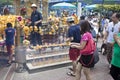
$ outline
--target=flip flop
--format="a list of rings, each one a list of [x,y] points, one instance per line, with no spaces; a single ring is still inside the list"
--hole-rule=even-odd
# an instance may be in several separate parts
[[[75,77],[75,73],[74,75],[73,72],[68,72],[67,75]]]

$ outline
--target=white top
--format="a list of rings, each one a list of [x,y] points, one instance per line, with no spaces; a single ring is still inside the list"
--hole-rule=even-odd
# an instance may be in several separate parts
[[[113,42],[114,38],[113,40],[113,34],[118,33],[119,33],[120,27],[120,22],[119,22],[116,24],[115,24],[112,22],[111,21],[108,25],[107,29],[106,30],[108,33],[107,42],[109,43]]]
[[[90,21],[92,29],[93,27],[97,35],[98,33],[99,26],[97,22]]]
[[[109,23],[109,19],[105,19],[105,23],[104,26],[107,27]]]

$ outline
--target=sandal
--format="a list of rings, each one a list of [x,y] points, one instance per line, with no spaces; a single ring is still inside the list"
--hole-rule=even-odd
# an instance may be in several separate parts
[[[12,63],[7,63],[7,65],[5,66],[10,67]]]
[[[69,67],[71,68],[67,68],[72,71],[73,71],[73,68]]]
[[[74,75],[73,72],[68,72],[67,75],[75,77],[75,73]]]

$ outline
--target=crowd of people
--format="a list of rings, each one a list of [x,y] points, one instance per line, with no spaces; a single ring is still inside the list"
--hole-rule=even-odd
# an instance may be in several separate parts
[[[114,13],[109,20],[106,16],[104,17],[102,17],[101,22],[98,16],[97,18],[97,15],[85,16],[81,16],[79,22],[80,23],[75,24],[75,18],[71,17],[67,17],[66,22],[69,27],[68,28],[66,42],[72,42],[70,43],[69,56],[71,61],[72,59],[72,67],[73,65],[72,71],[68,72],[67,74],[76,78],[76,80],[80,80],[81,76],[81,72],[82,68],[86,77],[86,80],[92,80],[90,76],[90,69],[94,67],[95,63],[94,62],[95,57],[94,59],[95,50],[98,48],[96,47],[98,39],[101,38],[103,41],[101,48],[101,51],[104,47],[104,54],[108,55],[107,56],[106,60],[107,59],[110,65],[110,73],[114,80],[120,80],[120,41],[120,23],[119,18],[120,20],[120,14],[118,13]],[[30,37],[31,43],[33,46],[38,45],[36,44],[42,45],[41,35],[38,33],[39,32],[39,27],[43,26],[42,25],[42,19],[43,21],[42,15],[41,13],[37,11],[37,6],[34,4],[32,4],[31,8],[33,11],[31,15],[31,20],[29,23],[30,26],[38,26],[36,27],[38,28],[38,32],[37,32],[34,31],[34,27],[33,27],[33,31],[30,33]],[[9,60],[8,62],[9,66],[12,62],[13,56],[13,46],[15,41],[14,41],[16,33],[15,29],[12,28],[12,24],[11,23],[7,23],[7,28],[5,31],[5,35],[6,41],[7,51],[9,55]],[[100,25],[99,26],[99,21],[102,24]],[[91,31],[94,30],[94,32]],[[95,40],[96,38],[96,42]],[[88,48],[89,46],[89,50]]]
[[[69,51],[70,61],[71,59],[73,63],[73,67],[72,72],[68,72],[67,74],[75,77],[75,80],[80,80],[81,76],[81,69],[83,69],[83,71],[86,77],[86,80],[92,80],[90,76],[90,68],[94,67],[95,63],[94,64],[95,55],[94,57],[95,51],[94,53],[95,49],[94,46],[96,46],[96,45],[92,46],[91,47],[93,47],[93,52],[89,47],[89,50],[85,48],[90,46],[89,45],[89,42],[91,37],[93,41],[94,39],[92,38],[97,38],[95,39],[101,38],[103,41],[101,48],[101,52],[104,47],[104,56],[105,54],[107,55],[106,59],[107,59],[110,65],[110,73],[114,80],[120,80],[120,65],[119,61],[120,57],[119,58],[120,54],[119,50],[120,48],[120,36],[119,38],[120,30],[120,24],[119,20],[120,18],[120,14],[118,13],[113,13],[113,14],[110,19],[103,17],[101,20],[101,26],[98,24],[99,20],[99,18],[95,18],[95,16],[92,17],[92,18],[85,20],[86,19],[80,20],[79,25],[75,25],[71,24],[68,30],[68,40],[71,41],[70,49]],[[96,34],[96,37],[93,36],[91,29],[94,29],[96,33],[93,34]],[[81,52],[83,51],[86,51],[86,53]],[[77,29],[77,26],[79,26],[79,29]],[[68,18],[69,23],[71,23],[71,20],[70,22]],[[83,16],[80,17],[83,18]],[[91,51],[89,51],[90,49]],[[87,52],[88,50],[89,52]],[[77,35],[78,34],[80,35]],[[78,38],[80,39],[77,39]]]

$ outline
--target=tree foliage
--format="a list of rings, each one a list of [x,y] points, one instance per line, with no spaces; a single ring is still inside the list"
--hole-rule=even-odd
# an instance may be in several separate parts
[[[12,4],[13,0],[0,0],[1,5],[2,4],[7,4],[5,3]]]
[[[98,8],[101,9],[102,7],[104,10],[113,11],[118,11],[116,12],[120,11],[120,5],[115,4],[113,5],[103,5],[103,8],[102,6],[102,5],[98,5],[97,9]]]

